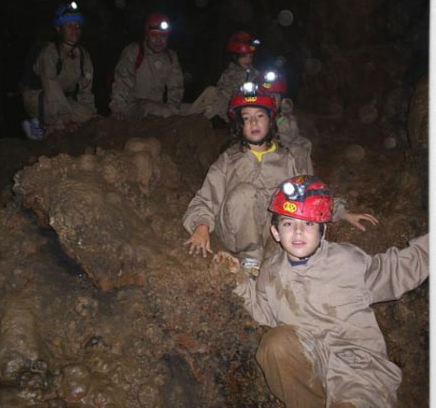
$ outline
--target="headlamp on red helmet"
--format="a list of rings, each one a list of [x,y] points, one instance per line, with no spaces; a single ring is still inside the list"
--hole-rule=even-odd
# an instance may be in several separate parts
[[[282,94],[286,93],[287,87],[285,80],[276,72],[274,70],[266,71],[257,78],[259,93],[266,94],[271,94],[275,93],[278,94]]]
[[[240,88],[241,93],[246,96],[252,96],[257,94],[258,87],[255,83],[251,82],[245,82]]]
[[[171,29],[168,18],[166,15],[158,13],[152,13],[146,20],[146,30],[148,34],[154,34],[169,35]]]
[[[279,186],[274,193],[268,210],[277,214],[319,223],[330,222],[332,218],[333,201],[329,187],[317,177],[308,175],[301,175],[284,181]]]
[[[260,44],[260,39],[254,38],[248,33],[244,31],[238,31],[240,32],[233,33],[228,40],[226,46],[226,51],[230,53],[237,54],[253,54],[257,48]]]
[[[265,82],[274,82],[278,77],[278,75],[273,71],[267,71],[264,75],[263,79],[264,79]]]
[[[231,100],[229,106],[229,110],[228,115],[231,119],[235,119],[236,115],[236,112],[244,107],[258,107],[263,108],[268,110],[271,114],[272,119],[276,118],[277,112],[277,108],[275,98],[271,96],[267,95],[260,95],[257,90],[257,84],[250,82],[245,82],[240,88],[240,92],[234,95]]]

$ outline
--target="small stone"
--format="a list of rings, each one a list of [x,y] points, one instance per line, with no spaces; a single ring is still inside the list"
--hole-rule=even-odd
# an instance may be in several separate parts
[[[360,122],[366,124],[370,124],[374,122],[377,119],[378,115],[378,111],[376,107],[371,104],[362,107],[359,111],[359,118]]]
[[[361,146],[357,144],[349,145],[345,152],[346,159],[351,162],[354,163],[360,162],[365,156],[365,149]]]
[[[386,149],[390,150],[395,148],[397,143],[395,138],[393,136],[389,136],[384,139],[384,145]]]

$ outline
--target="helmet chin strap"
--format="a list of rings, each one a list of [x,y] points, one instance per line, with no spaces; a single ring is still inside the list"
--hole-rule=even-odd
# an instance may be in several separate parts
[[[271,128],[266,135],[265,137],[260,140],[256,141],[253,141],[248,138],[244,136],[242,140],[249,144],[259,146],[263,145],[265,142],[269,142],[272,138]]]
[[[269,139],[269,135],[266,135],[265,137],[258,141],[253,141],[248,138],[244,137],[243,140],[247,142],[249,144],[259,146],[263,144]]]

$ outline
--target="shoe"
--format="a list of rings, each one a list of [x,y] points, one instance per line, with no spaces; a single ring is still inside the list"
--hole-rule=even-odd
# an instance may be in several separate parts
[[[244,258],[243,260],[242,258],[241,264],[240,262],[242,268],[245,269],[255,269],[259,270],[260,268],[260,261],[254,258]]]
[[[22,121],[21,125],[23,130],[28,138],[34,140],[42,140],[44,137],[44,130],[40,125],[38,119],[34,118],[30,119],[27,119],[23,121]]]

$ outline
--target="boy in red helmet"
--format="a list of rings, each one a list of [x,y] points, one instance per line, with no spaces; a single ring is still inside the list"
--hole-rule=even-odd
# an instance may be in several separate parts
[[[171,31],[170,21],[166,15],[159,13],[151,13],[145,21],[145,40],[139,43],[135,42],[128,45],[123,51],[115,69],[114,82],[112,88],[112,98],[109,106],[115,118],[129,120],[140,119],[148,115],[167,117],[171,115],[178,114],[184,91],[182,71],[175,51],[167,48],[168,39]],[[166,91],[166,101],[164,98]]]
[[[298,125],[297,119],[293,111],[293,101],[289,98],[283,98],[287,90],[287,85],[284,78],[273,70],[269,70],[260,74],[256,81],[258,83],[259,93],[271,95],[275,97],[279,111],[276,121],[280,143],[289,149],[294,155],[298,165],[303,166],[308,168],[311,175],[313,172],[313,166],[311,158],[312,144],[310,140],[305,137],[301,136]]]
[[[303,175],[288,179],[280,184],[273,196],[269,208],[272,213],[271,234],[282,247],[265,261],[256,282],[247,274],[241,278],[235,292],[244,298],[245,307],[258,323],[273,328],[262,338],[256,356],[271,390],[287,407],[334,408],[396,408],[396,391],[401,381],[401,370],[388,360],[384,338],[370,305],[377,302],[399,299],[404,293],[418,287],[428,277],[428,234],[412,240],[409,247],[404,249],[390,248],[386,253],[370,256],[356,246],[349,244],[330,243],[325,240],[326,224],[332,220],[332,199],[328,188],[318,177]]]
[[[269,199],[279,182],[290,175],[298,174],[306,170],[296,167],[294,156],[286,149],[277,144],[275,134],[275,118],[277,114],[275,99],[268,95],[257,95],[254,83],[245,83],[241,92],[233,96],[230,104],[229,115],[232,120],[234,140],[234,144],[224,151],[210,168],[201,188],[191,201],[183,217],[184,226],[191,235],[185,243],[189,248],[191,254],[201,254],[205,257],[212,252],[210,245],[210,234],[214,229],[225,247],[234,253],[241,260],[241,264],[258,269],[263,256],[264,247],[269,236],[269,220],[267,213]],[[364,219],[374,224],[378,221],[370,214],[357,214],[346,212],[344,200],[336,199],[335,204],[335,220],[345,219],[359,228],[364,228],[360,221]]]
[[[259,44],[259,41],[255,39],[248,33],[244,31],[239,31],[232,34],[229,38],[226,44],[226,51],[230,58],[229,64],[220,77],[216,86],[208,86],[187,110],[186,114],[203,114],[206,118],[211,119],[217,116],[227,123],[229,119],[227,113],[229,102],[233,94],[237,92],[240,86],[245,82],[251,81],[258,75],[258,71],[252,65],[254,55]]]

